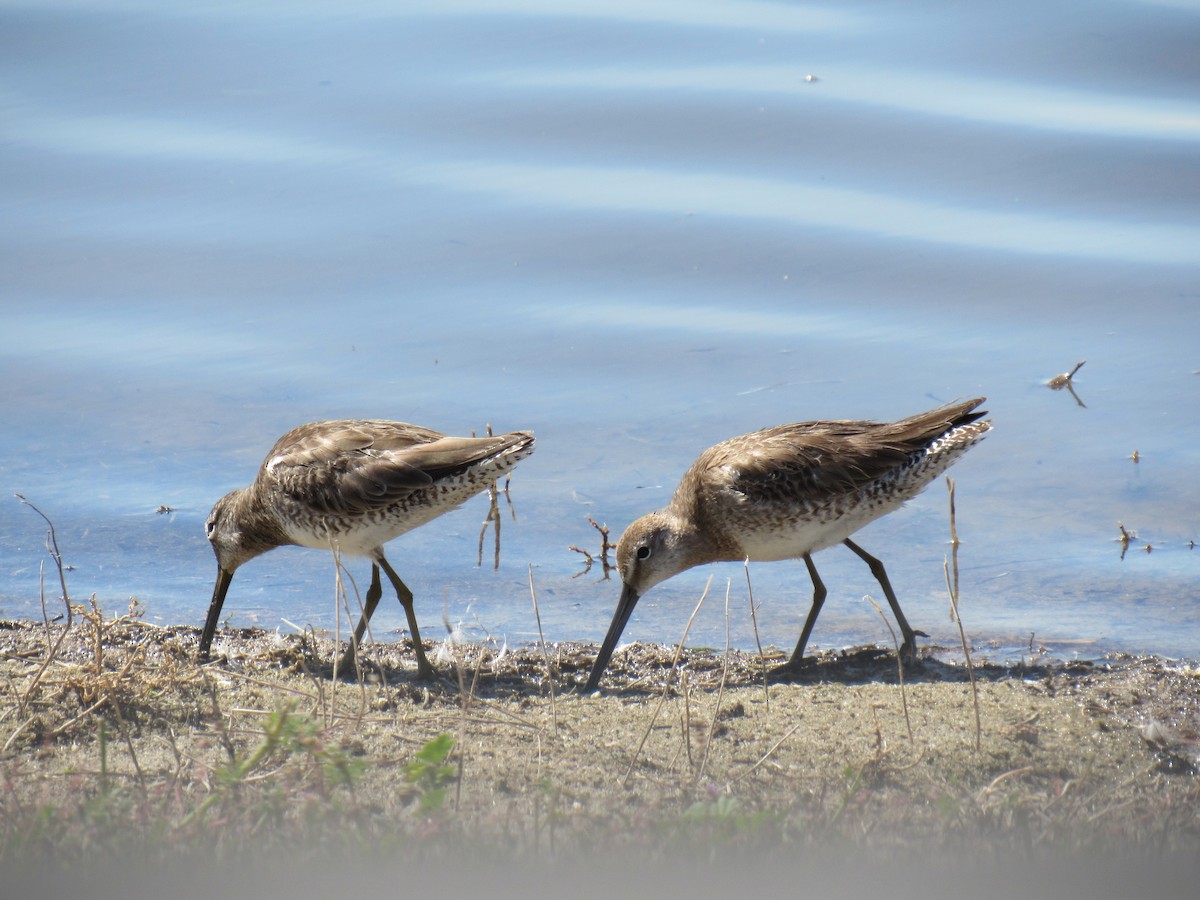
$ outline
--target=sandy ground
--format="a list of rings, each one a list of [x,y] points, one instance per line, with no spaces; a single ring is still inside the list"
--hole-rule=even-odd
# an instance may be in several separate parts
[[[636,644],[617,653],[600,693],[580,694],[595,647],[568,644],[501,652],[489,646],[433,647],[438,680],[418,683],[406,643],[371,646],[360,679],[331,678],[332,645],[323,639],[248,631],[221,633],[213,663],[195,663],[196,629],[151,627],[134,615],[112,618],[80,610],[71,626],[0,622],[0,862],[46,876],[98,859],[136,858],[146,865],[238,865],[302,852],[306,863],[360,855],[400,866],[457,859],[452,872],[493,861],[535,860],[550,866],[620,859],[604,880],[668,860],[728,872],[735,861],[819,871],[875,872],[894,896],[925,881],[892,877],[890,866],[1005,866],[1011,881],[1067,858],[1089,858],[1088,872],[1192,872],[1200,855],[1200,672],[1154,658],[1049,666],[977,667],[974,689],[966,669],[928,653],[900,679],[895,654],[870,648],[821,656],[794,682],[766,684],[758,656],[685,651],[674,665],[675,648]],[[1116,875],[1100,878],[1087,895],[1108,896]]]

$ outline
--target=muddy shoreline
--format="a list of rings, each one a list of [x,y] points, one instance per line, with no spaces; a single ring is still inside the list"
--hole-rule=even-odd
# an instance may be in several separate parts
[[[900,679],[894,654],[873,648],[824,654],[794,683],[765,684],[757,655],[684,651],[676,667],[673,647],[637,644],[617,652],[600,693],[578,693],[596,648],[576,643],[505,651],[484,645],[430,648],[440,675],[431,684],[413,681],[413,655],[404,643],[371,646],[361,680],[331,679],[332,645],[327,640],[249,630],[221,632],[217,661],[195,663],[196,628],[148,626],[137,617],[80,613],[70,629],[36,623],[0,622],[0,772],[4,780],[1,860],[39,860],[43,870],[132,855],[147,864],[175,865],[214,859],[233,865],[297,852],[408,860],[445,859],[471,847],[470,858],[578,863],[615,855],[631,866],[674,860],[862,861],[863,866],[913,857],[944,866],[1017,859],[1031,866],[1082,854],[1106,860],[1195,859],[1200,848],[1200,789],[1197,774],[1200,672],[1156,657],[1043,666],[978,666],[974,689],[966,669],[927,654]]]

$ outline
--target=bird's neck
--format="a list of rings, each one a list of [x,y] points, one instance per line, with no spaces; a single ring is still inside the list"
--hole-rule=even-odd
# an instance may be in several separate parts
[[[266,498],[259,496],[259,483],[255,482],[249,486],[233,492],[230,496],[230,506],[242,535],[243,548],[255,556],[280,546],[290,545],[294,542],[288,535],[270,503],[265,502]]]
[[[739,561],[746,557],[741,547],[729,537],[722,523],[705,517],[700,507],[693,509],[690,514],[681,515],[669,507],[663,514],[670,524],[670,530],[679,555],[687,564],[687,568],[715,561]]]

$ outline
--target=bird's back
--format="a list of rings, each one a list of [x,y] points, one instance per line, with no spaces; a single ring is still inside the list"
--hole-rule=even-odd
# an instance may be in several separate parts
[[[974,411],[982,398],[925,412],[893,423],[858,421],[819,421],[781,425],[727,440],[704,451],[683,478],[667,510],[697,523],[725,558],[785,559],[831,546],[916,495],[990,429],[990,423],[978,420],[987,413]]]
[[[488,487],[533,450],[533,435],[521,432],[485,437],[451,437],[420,426],[382,420],[336,420],[306,424],[283,435],[267,455],[256,483],[264,503],[274,509],[285,531],[299,545],[325,547],[333,536],[347,553],[365,552],[444,513]]]

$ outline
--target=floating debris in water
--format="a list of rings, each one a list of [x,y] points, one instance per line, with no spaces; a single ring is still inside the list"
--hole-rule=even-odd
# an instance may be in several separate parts
[[[1049,387],[1055,390],[1060,390],[1068,386],[1072,381],[1075,375],[1086,362],[1086,360],[1081,360],[1067,373],[1057,375],[1050,379],[1047,383]]]
[[[1067,389],[1080,407],[1086,408],[1086,406],[1075,391],[1073,379],[1075,375],[1086,362],[1086,360],[1079,360],[1069,372],[1057,375],[1047,381],[1045,384],[1053,390],[1058,390]]]

